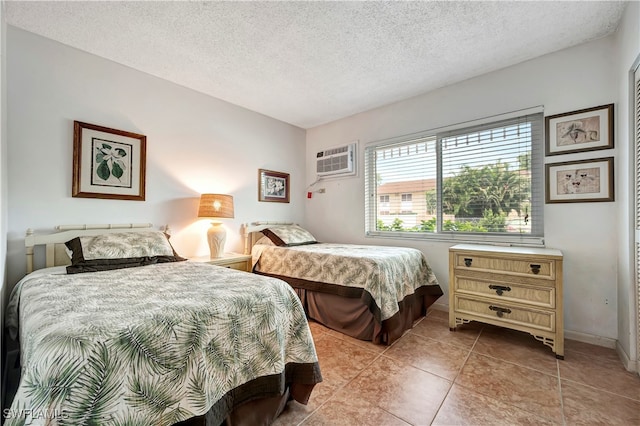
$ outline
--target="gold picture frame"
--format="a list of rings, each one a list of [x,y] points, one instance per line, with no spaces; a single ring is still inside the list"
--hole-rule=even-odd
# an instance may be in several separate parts
[[[262,169],[259,169],[258,184],[258,200],[262,202],[275,202],[290,203],[289,173],[280,172]]]
[[[74,120],[72,197],[84,198],[115,199],[126,200],[145,201],[146,148],[146,136],[134,133],[82,122]]]

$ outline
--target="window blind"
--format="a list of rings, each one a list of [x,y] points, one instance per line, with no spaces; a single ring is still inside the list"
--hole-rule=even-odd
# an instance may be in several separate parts
[[[543,234],[543,117],[540,107],[520,115],[514,113],[477,122],[430,131],[371,144],[365,150],[365,176],[367,235],[411,237],[434,237],[457,240],[485,240],[495,238],[499,241],[523,243],[523,239],[535,237],[531,244],[541,244]]]

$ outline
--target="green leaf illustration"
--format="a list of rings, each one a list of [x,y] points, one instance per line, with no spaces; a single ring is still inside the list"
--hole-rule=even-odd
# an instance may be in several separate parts
[[[180,394],[176,394],[175,389],[162,383],[162,378],[157,378],[143,376],[139,377],[130,377],[129,389],[133,395],[126,398],[130,405],[137,410],[148,410],[155,416],[160,416],[169,408],[176,405],[183,396]]]
[[[115,151],[115,152],[119,157],[123,157],[126,156],[126,151],[124,149],[120,148],[116,148]]]
[[[66,401],[68,405],[62,407],[68,414],[67,418],[61,419],[59,425],[101,425],[106,423],[112,416],[117,406],[122,384],[119,375],[122,366],[120,357],[113,357],[104,343],[100,342],[95,345],[91,354],[87,359],[81,374],[74,383],[70,396]]]
[[[36,368],[25,379],[27,393],[32,399],[32,408],[38,409],[60,403],[67,398],[71,390],[78,378],[81,372],[81,360],[75,359],[70,362],[66,361],[64,354],[59,356],[54,360],[50,369],[46,370],[46,373]]]
[[[108,166],[107,161],[102,161],[98,167],[96,171],[97,174],[101,179],[106,180],[109,178],[111,173]]]
[[[112,149],[112,146],[108,145],[110,144],[103,143],[102,146],[103,148],[111,150],[109,149]]]
[[[113,176],[119,179],[123,176],[124,172],[120,165],[119,165],[117,161],[114,161],[113,164],[112,168],[112,172]]]

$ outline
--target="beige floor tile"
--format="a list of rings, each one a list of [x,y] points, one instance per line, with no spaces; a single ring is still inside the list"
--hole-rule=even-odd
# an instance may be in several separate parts
[[[436,318],[427,317],[411,329],[410,333],[433,339],[445,343],[462,347],[466,349],[471,349],[475,343],[483,327],[481,323],[474,322],[458,326],[455,331],[450,331],[448,323]]]
[[[596,354],[591,354],[567,350],[565,353],[565,360],[559,362],[560,378],[584,384],[639,401],[640,401],[640,377],[633,373],[626,371],[614,350],[607,352]]]
[[[297,425],[322,405],[347,383],[355,377],[373,361],[379,354],[344,341],[331,334],[330,330],[314,322],[311,330],[315,330],[314,339],[319,361],[323,382],[315,386],[307,406],[296,402],[289,402],[283,412],[275,422],[275,426],[282,426]]]
[[[314,338],[319,336],[320,334],[325,333],[331,331],[330,329],[319,323],[314,321],[309,321],[309,326],[312,334]]]
[[[325,333],[314,339],[323,380],[340,387],[355,377],[373,361],[379,354],[367,349],[342,340],[328,333]]]
[[[509,363],[480,354],[472,353],[457,378],[455,383],[470,389],[483,395],[489,396],[509,405],[513,405],[523,410],[535,413],[542,417],[558,422],[562,421],[562,414],[557,375],[550,375],[518,365]]]
[[[551,349],[534,338],[530,334],[493,326],[487,325],[482,331],[473,349],[474,352],[486,355],[506,361],[518,364],[541,371],[545,373],[557,375],[557,361],[554,354]]]
[[[430,309],[427,313],[427,318],[433,319],[437,319],[448,323],[449,319],[449,313],[444,311],[434,309]]]
[[[380,408],[413,425],[428,425],[432,420],[451,386],[451,382],[435,375],[423,371],[404,363],[385,357],[380,357],[368,368],[346,386],[339,391],[339,395],[345,398],[364,400]]]
[[[605,425],[609,426],[618,425],[624,426],[631,425],[640,425],[640,401],[636,401],[573,382],[563,380],[561,384],[566,425]]]
[[[369,350],[377,353],[381,353],[385,351],[389,346],[384,345],[376,344],[370,341],[366,341],[357,339],[334,330],[328,329],[327,328],[327,332],[331,335],[341,340],[348,342],[352,344]]]
[[[616,353],[615,349],[591,344],[568,339],[565,339],[565,351],[570,351],[583,353],[593,355],[615,357],[613,358],[620,359]]]
[[[348,395],[340,393],[326,403],[303,422],[302,425],[307,426],[405,426],[409,426],[409,424],[396,417],[373,404],[363,399],[352,398]]]
[[[456,332],[449,332],[447,314],[440,311],[430,311],[427,317],[414,324],[414,328],[389,347],[371,344],[343,335],[316,323],[310,323],[316,346],[324,381],[315,388],[307,406],[291,401],[274,426],[327,425],[354,426],[492,425],[620,425],[640,425],[640,378],[624,369],[615,350],[569,340],[565,341],[565,360],[557,361],[551,350],[527,334],[478,323],[463,324]]]
[[[406,334],[386,351],[382,356],[386,356],[411,365],[449,380],[454,380],[469,353],[469,349],[463,349],[457,346],[451,345],[435,340],[410,333]]]
[[[273,426],[281,426],[298,425],[307,417],[320,407],[324,403],[339,390],[343,383],[336,383],[325,378],[322,383],[317,384],[314,388],[310,398],[306,405],[297,402],[293,400],[288,402],[284,410],[274,423]]]
[[[510,425],[532,425],[539,426],[561,424],[561,422],[554,422],[490,397],[474,392],[470,389],[457,385],[453,385],[432,425]]]

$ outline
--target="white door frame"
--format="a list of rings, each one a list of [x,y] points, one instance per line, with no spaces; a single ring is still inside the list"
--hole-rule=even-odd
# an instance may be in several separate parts
[[[629,134],[632,164],[630,170],[633,174],[634,183],[631,194],[632,206],[631,205],[632,212],[631,223],[634,237],[632,252],[632,259],[634,283],[634,303],[629,305],[632,311],[633,317],[629,325],[632,336],[635,336],[635,370],[640,376],[640,195],[640,152],[640,54],[636,59],[630,71],[630,121]],[[634,343],[632,339],[631,346],[633,347]]]

